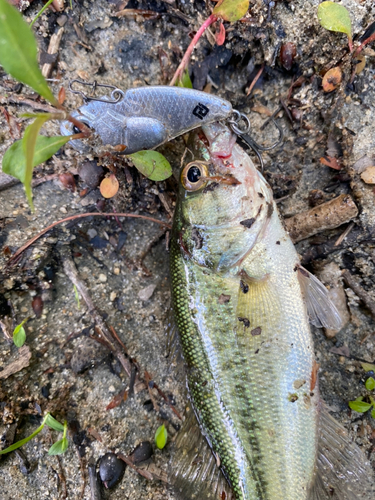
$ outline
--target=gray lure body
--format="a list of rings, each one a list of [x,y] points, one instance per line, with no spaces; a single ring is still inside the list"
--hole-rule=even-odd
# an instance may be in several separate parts
[[[104,145],[116,146],[121,145],[126,146],[122,154],[131,154],[140,150],[153,149],[162,144],[199,126],[229,118],[233,111],[231,104],[225,100],[200,91],[184,88],[164,86],[132,88],[125,92],[122,100],[116,104],[92,100],[72,113],[72,116],[88,125],[100,138]],[[72,122],[64,121],[61,126],[61,134],[66,135],[74,134]],[[78,150],[83,151],[87,150],[87,146],[80,140],[74,140],[70,143]]]

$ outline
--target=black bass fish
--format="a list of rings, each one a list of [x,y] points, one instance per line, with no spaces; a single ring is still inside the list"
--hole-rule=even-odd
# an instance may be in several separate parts
[[[172,475],[181,499],[229,498],[230,490],[216,475],[224,475],[236,500],[374,500],[372,470],[363,453],[349,438],[345,429],[330,416],[320,400],[313,341],[308,317],[315,325],[339,329],[340,317],[327,295],[327,290],[314,276],[301,267],[293,244],[280,219],[271,189],[246,152],[235,143],[236,137],[227,126],[217,123],[203,127],[196,144],[195,159],[182,168],[178,203],[176,208],[171,243],[171,272],[173,307],[187,370],[188,387],[193,408],[202,433],[212,451],[209,455],[197,445],[197,438],[190,428],[181,434],[178,445],[183,458],[172,462]]]

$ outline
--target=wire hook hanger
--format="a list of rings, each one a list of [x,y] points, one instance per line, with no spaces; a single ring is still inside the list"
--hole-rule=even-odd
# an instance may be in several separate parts
[[[125,93],[120,89],[112,85],[100,84],[95,81],[92,83],[82,81],[78,79],[75,79],[69,82],[69,89],[72,93],[76,94],[81,95],[86,102],[91,100],[96,101],[103,102],[111,104],[115,104],[119,102],[124,99]],[[112,89],[111,96],[105,96],[101,98],[87,95],[82,90],[78,90],[73,88],[73,84],[77,84],[92,87],[92,94],[94,94],[97,88],[105,88]]]

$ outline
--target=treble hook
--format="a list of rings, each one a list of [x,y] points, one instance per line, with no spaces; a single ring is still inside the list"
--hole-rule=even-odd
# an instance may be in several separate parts
[[[78,79],[75,79],[69,82],[69,89],[72,93],[81,95],[85,102],[92,100],[106,103],[115,104],[119,102],[124,98],[125,94],[122,90],[112,85],[98,84],[96,80],[92,83],[82,81]],[[83,91],[73,89],[74,82],[78,84],[92,87],[92,92],[95,93],[96,89],[100,87],[113,89],[110,98],[106,96],[102,98],[95,97],[86,95]]]
[[[264,164],[262,156],[260,152],[263,151],[268,151],[274,149],[282,143],[284,136],[282,129],[273,118],[272,121],[277,129],[279,133],[279,137],[277,141],[270,146],[263,146],[257,143],[249,134],[251,127],[250,121],[248,117],[244,113],[240,113],[238,110],[234,110],[233,112],[235,116],[228,121],[233,132],[237,135],[254,151],[258,158],[260,162],[261,168],[261,172],[264,173]],[[245,125],[242,129],[238,126],[241,121],[245,121]]]

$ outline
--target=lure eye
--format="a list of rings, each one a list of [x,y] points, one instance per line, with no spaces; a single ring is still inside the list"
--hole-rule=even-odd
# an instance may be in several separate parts
[[[202,188],[207,185],[208,170],[206,164],[202,162],[191,162],[184,167],[181,174],[181,182],[184,188],[188,191],[196,191]]]

